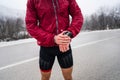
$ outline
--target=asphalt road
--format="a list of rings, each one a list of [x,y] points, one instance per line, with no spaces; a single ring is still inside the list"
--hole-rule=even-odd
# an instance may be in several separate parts
[[[72,43],[73,53],[74,61],[73,80],[120,80],[120,30],[114,30],[112,31],[102,31],[88,32],[82,33],[75,38]],[[27,43],[16,45],[14,45],[6,47],[0,47],[0,80],[40,80],[40,74],[38,64],[39,47],[37,46],[35,42],[29,42],[31,43]],[[63,80],[62,74],[61,73],[60,68],[56,60],[52,71],[51,80]]]

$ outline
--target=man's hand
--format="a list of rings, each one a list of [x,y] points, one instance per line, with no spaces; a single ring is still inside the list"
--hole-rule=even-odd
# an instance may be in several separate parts
[[[70,44],[71,40],[71,38],[69,36],[65,35],[62,34],[65,32],[63,32],[59,34],[54,37],[55,43],[59,45],[61,45]]]
[[[59,50],[64,53],[65,52],[69,50],[69,44],[62,44],[64,45],[59,45]]]
[[[71,38],[69,36],[65,35],[62,34],[66,31],[63,32],[59,34],[54,37],[55,43],[59,45],[59,49],[61,52],[65,52],[69,50],[69,45],[71,41]]]

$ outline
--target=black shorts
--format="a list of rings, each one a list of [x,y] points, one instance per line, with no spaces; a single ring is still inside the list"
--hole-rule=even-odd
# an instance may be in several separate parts
[[[55,57],[57,57],[58,62],[61,68],[69,68],[73,66],[73,60],[71,46],[70,49],[66,52],[62,53],[61,51],[60,53],[59,47],[55,46],[56,47],[42,47],[41,45],[40,49],[39,62],[39,66],[42,71],[50,71],[52,68],[53,64],[55,60]]]

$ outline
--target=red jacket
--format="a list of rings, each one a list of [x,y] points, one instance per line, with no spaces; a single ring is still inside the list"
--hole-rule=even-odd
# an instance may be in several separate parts
[[[80,9],[75,0],[28,0],[27,4],[26,19],[25,17],[27,31],[31,34],[30,35],[36,39],[37,39],[38,44],[42,46],[49,47],[55,46],[56,44],[54,42],[54,36],[57,34],[61,33],[61,32],[66,30],[72,32],[74,38],[78,33],[79,33],[83,23],[83,17]],[[71,24],[70,22],[69,15],[71,15],[72,19]]]

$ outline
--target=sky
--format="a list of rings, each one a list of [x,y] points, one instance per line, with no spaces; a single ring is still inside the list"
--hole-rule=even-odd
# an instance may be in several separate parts
[[[110,7],[114,6],[119,3],[120,5],[120,0],[111,0],[113,1],[107,0],[75,0],[78,2],[80,9],[81,7],[82,12],[84,15],[88,15],[93,13],[97,11],[95,10],[97,10],[101,7]],[[1,5],[11,8],[16,9],[20,9],[25,10],[26,8],[26,6],[27,0],[0,0],[0,5]]]

